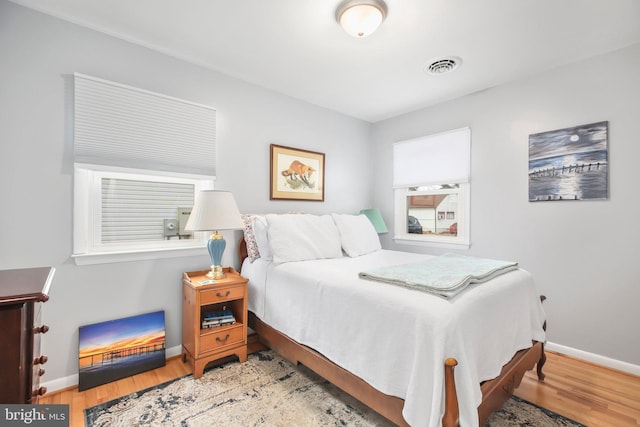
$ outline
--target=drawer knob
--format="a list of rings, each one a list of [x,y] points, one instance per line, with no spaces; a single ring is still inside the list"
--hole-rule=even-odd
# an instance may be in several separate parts
[[[221,337],[216,337],[216,342],[220,342],[223,343],[227,342],[227,341],[230,337],[229,333],[228,335],[227,333],[224,339],[219,338]]]
[[[47,388],[43,386],[42,386],[37,389],[32,391],[32,396],[40,396],[44,395],[47,391]]]
[[[41,355],[41,356],[34,359],[33,363],[34,365],[43,364],[47,362],[48,361],[48,357],[45,355]]]
[[[43,334],[48,332],[50,328],[49,327],[48,325],[42,325],[42,326],[34,328],[34,333],[41,333]]]
[[[41,369],[43,368],[39,369],[37,375],[39,376],[43,376],[45,373],[46,372],[45,369]]]
[[[226,297],[230,295],[231,293],[230,289],[229,291],[228,289],[224,295],[222,295],[222,292],[217,292],[216,295],[218,297]]]

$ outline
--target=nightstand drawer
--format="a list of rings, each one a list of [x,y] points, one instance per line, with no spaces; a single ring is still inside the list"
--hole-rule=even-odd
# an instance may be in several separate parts
[[[243,326],[238,324],[236,327],[223,329],[218,332],[207,332],[206,335],[201,335],[201,352],[216,350],[222,347],[234,344],[243,343],[244,339]]]
[[[241,299],[244,297],[244,286],[237,286],[235,287],[225,288],[221,289],[201,291],[200,294],[200,304],[205,305],[232,300]]]

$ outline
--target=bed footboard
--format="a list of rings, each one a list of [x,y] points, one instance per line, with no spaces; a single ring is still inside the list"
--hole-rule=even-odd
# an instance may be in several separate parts
[[[507,400],[512,396],[515,389],[519,386],[526,371],[531,370],[540,361],[544,354],[542,342],[534,342],[530,348],[517,352],[508,364],[504,366],[499,376],[494,379],[484,382],[481,387],[483,398],[482,404],[478,407],[478,412],[480,425],[484,426],[491,413],[500,409]]]

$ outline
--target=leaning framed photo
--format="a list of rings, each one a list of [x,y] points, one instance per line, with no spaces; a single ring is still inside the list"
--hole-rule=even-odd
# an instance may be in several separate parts
[[[325,154],[311,151],[271,144],[270,149],[270,200],[297,200],[324,201],[324,176]]]
[[[78,389],[81,391],[142,372],[164,366],[166,345],[164,310],[79,327],[79,380]]]

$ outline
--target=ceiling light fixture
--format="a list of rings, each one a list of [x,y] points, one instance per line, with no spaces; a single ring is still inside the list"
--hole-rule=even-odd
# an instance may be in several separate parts
[[[345,0],[340,4],[336,10],[336,19],[347,33],[357,38],[361,38],[366,37],[376,31],[387,15],[387,5],[381,0]]]

